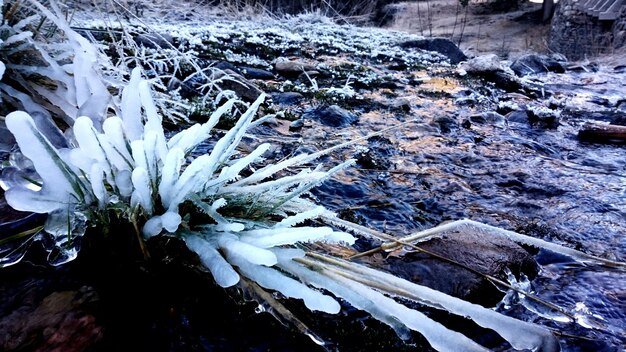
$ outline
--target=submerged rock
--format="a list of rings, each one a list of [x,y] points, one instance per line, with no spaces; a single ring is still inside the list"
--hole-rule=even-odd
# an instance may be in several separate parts
[[[532,74],[552,72],[559,73],[565,73],[565,68],[558,61],[546,55],[532,54],[527,54],[515,60],[510,67],[517,75],[521,77]]]
[[[346,127],[354,123],[358,120],[358,116],[353,113],[346,110],[336,105],[332,105],[330,106],[325,106],[309,110],[310,111],[305,112],[305,117],[314,120],[318,121],[323,124],[330,127],[334,127],[341,128]]]
[[[523,273],[533,279],[538,271],[538,267],[532,256],[524,249],[515,243],[505,238],[493,236],[469,230],[447,234],[440,238],[435,238],[419,244],[419,247],[453,261],[462,265],[458,265],[435,258],[428,254],[415,251],[396,255],[392,252],[385,260],[384,269],[398,276],[419,284],[424,285],[459,298],[487,306],[493,306],[503,297],[503,293],[486,279],[470,270],[500,278],[506,282],[506,277],[504,270],[508,268],[516,275]]]
[[[439,53],[448,58],[452,64],[457,64],[463,61],[467,60],[467,56],[450,40],[445,38],[425,38],[427,39],[412,40],[401,43],[400,46],[405,49],[410,48],[416,48],[427,51],[431,51]]]

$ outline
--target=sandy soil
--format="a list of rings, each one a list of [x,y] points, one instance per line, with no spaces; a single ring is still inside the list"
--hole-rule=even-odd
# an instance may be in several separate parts
[[[489,53],[495,53],[504,58],[514,58],[528,52],[548,52],[546,41],[549,25],[541,23],[538,12],[541,8],[541,4],[528,2],[520,5],[518,9],[512,11],[496,13],[488,13],[486,3],[473,1],[465,8],[461,7],[456,0],[432,0],[399,4],[400,8],[396,17],[389,28],[429,36],[439,36],[451,38],[456,42],[460,42],[461,49],[471,56]]]

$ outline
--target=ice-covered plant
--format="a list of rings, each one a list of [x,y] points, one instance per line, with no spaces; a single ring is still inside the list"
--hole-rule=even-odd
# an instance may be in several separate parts
[[[62,19],[61,12],[54,2],[50,2],[48,8],[35,1],[22,2],[12,1],[7,3],[0,28],[0,59],[4,64],[6,71],[0,86],[0,92],[4,98],[4,102],[33,114],[41,116],[48,120],[58,118],[71,126],[78,116],[87,114],[100,123],[104,116],[111,96],[98,71],[100,65],[105,63],[95,46],[70,28],[69,24]]]

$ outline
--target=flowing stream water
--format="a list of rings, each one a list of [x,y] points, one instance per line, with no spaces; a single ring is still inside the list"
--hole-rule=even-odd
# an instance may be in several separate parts
[[[625,75],[609,67],[596,72],[573,72],[535,76],[533,80],[555,93],[551,99],[561,99],[563,107],[558,125],[546,126],[512,118],[489,120],[477,118],[473,109],[459,106],[457,98],[464,88],[452,78],[426,80],[417,93],[407,86],[399,95],[411,102],[412,113],[400,115],[379,110],[362,113],[357,123],[343,128],[326,127],[315,121],[308,121],[298,136],[296,151],[314,151],[355,139],[414,118],[415,121],[372,138],[333,157],[337,159],[357,158],[357,166],[314,190],[315,198],[322,204],[353,220],[391,234],[402,235],[432,227],[445,221],[469,218],[575,248],[594,255],[620,261],[626,258],[626,155],[624,145],[584,143],[578,140],[577,133],[584,122],[609,120],[616,108],[606,108],[626,97]],[[626,341],[626,272],[618,269],[581,265],[560,256],[541,251],[536,255],[542,269],[530,288],[538,296],[558,305],[579,318],[579,323],[559,323],[562,316],[551,314],[548,309],[527,304],[526,308],[504,304],[502,310],[519,317],[546,325],[564,334],[577,337],[563,339],[564,351],[621,351]],[[294,137],[294,133],[283,130],[284,136]]]

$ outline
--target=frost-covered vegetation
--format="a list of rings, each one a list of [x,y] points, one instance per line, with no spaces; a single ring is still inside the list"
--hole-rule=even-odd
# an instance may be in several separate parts
[[[3,110],[7,110],[6,125],[14,136],[21,153],[32,162],[36,176],[9,183],[5,196],[11,206],[19,210],[48,214],[40,235],[54,240],[48,247],[50,263],[58,265],[76,258],[82,237],[90,226],[95,232],[118,221],[132,227],[140,244],[156,236],[171,236],[182,240],[198,257],[218,285],[229,288],[243,280],[253,281],[265,289],[280,291],[286,297],[302,299],[309,310],[338,313],[343,302],[363,310],[393,328],[402,337],[407,337],[410,330],[419,331],[435,349],[443,351],[485,351],[484,347],[395,299],[399,298],[471,318],[479,325],[496,331],[516,349],[556,351],[559,343],[548,329],[512,318],[368,267],[316,251],[302,244],[312,243],[353,244],[356,235],[390,239],[384,235],[337,218],[334,214],[304,197],[311,188],[350,165],[350,160],[325,170],[323,164],[306,168],[321,156],[343,145],[311,154],[300,154],[273,164],[264,162],[263,157],[271,145],[260,144],[247,154],[237,148],[248,129],[263,123],[268,117],[257,117],[257,112],[264,99],[263,95],[249,105],[232,128],[219,137],[215,127],[222,118],[244,103],[234,97],[216,108],[205,123],[198,123],[172,134],[164,130],[163,121],[169,111],[159,103],[140,66],[129,72],[121,72],[89,42],[77,34],[62,20],[60,11],[51,4],[52,11],[32,0],[33,11],[25,10],[29,15],[13,24],[5,14],[1,52]],[[62,34],[53,34],[58,41],[56,46],[40,41],[33,25],[51,21]],[[194,153],[198,146],[211,138],[217,139],[206,154]],[[579,253],[552,244],[545,247],[576,257]],[[41,60],[33,63],[25,59],[25,50],[34,50]],[[10,254],[4,257],[3,265],[15,264],[22,256]],[[303,222],[314,219],[327,226],[302,226]],[[353,94],[347,83],[335,93]],[[242,37],[254,43],[254,33],[243,33]],[[293,34],[294,45],[301,42],[301,34]],[[320,36],[316,39],[334,45],[332,39]],[[4,7],[10,9],[21,6],[16,2]],[[124,73],[131,78],[122,84]],[[213,30],[210,35],[219,36],[219,31]],[[542,242],[527,240],[542,247]]]

